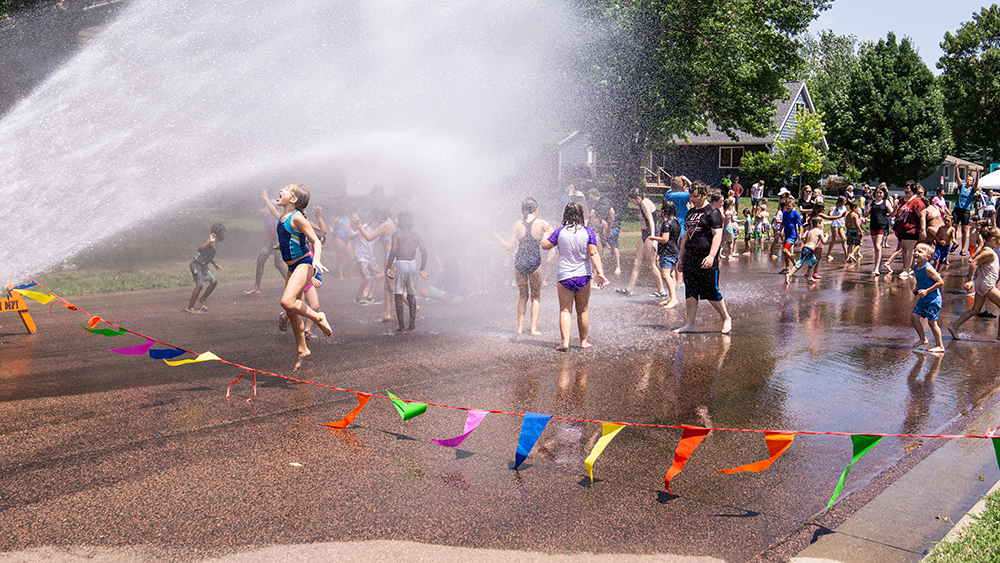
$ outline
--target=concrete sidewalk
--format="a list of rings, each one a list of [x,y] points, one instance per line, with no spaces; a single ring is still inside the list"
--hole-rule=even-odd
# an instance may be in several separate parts
[[[935,542],[941,541],[973,508],[982,496],[999,487],[1000,474],[994,449],[988,440],[956,439],[948,442],[914,467],[832,532],[818,538],[790,561],[797,563],[842,562],[897,563],[904,561],[919,561],[925,557]],[[961,433],[968,434],[983,434],[988,428],[1000,426],[1000,403],[991,406]]]

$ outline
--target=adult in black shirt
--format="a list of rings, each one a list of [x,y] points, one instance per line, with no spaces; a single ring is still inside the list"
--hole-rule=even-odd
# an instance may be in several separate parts
[[[674,333],[684,333],[693,330],[700,298],[709,301],[719,314],[723,322],[722,334],[731,333],[732,323],[718,286],[719,274],[719,252],[723,237],[723,218],[721,212],[708,202],[708,186],[697,180],[690,189],[690,200],[692,208],[688,213],[685,223],[685,231],[680,250],[680,256],[686,288],[686,321],[684,326],[674,329]]]

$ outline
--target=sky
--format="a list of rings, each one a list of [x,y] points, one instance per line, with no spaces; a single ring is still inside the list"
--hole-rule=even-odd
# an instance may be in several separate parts
[[[895,33],[898,40],[905,36],[910,37],[922,58],[935,75],[939,74],[936,63],[943,53],[939,45],[947,31],[956,34],[962,23],[973,20],[972,15],[995,3],[979,0],[833,0],[831,9],[822,12],[810,27],[810,32],[817,33],[821,30],[830,29],[839,35],[855,35],[860,41],[876,41],[883,38],[891,31]]]

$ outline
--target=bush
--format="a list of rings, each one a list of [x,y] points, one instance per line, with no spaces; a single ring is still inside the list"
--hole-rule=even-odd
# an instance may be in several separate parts
[[[744,156],[741,162],[740,169],[740,176],[747,179],[751,184],[763,180],[767,189],[774,190],[784,179],[784,175],[781,169],[780,164],[771,159],[769,153],[765,151],[759,151]]]

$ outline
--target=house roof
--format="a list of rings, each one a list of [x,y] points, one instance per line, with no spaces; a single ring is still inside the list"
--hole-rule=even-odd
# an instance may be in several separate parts
[[[968,167],[972,170],[984,170],[983,166],[954,156],[949,155],[944,159],[945,164],[949,164],[957,166],[964,166]]]
[[[773,144],[777,136],[795,108],[798,97],[801,92],[810,112],[816,112],[805,81],[783,83],[790,93],[788,99],[775,101],[776,112],[772,117],[773,131],[765,137],[757,137],[741,131],[734,131],[739,139],[734,141],[728,134],[721,131],[711,121],[707,124],[708,133],[704,135],[692,135],[686,140],[679,138],[674,139],[675,143],[681,145],[714,145],[737,144]]]

